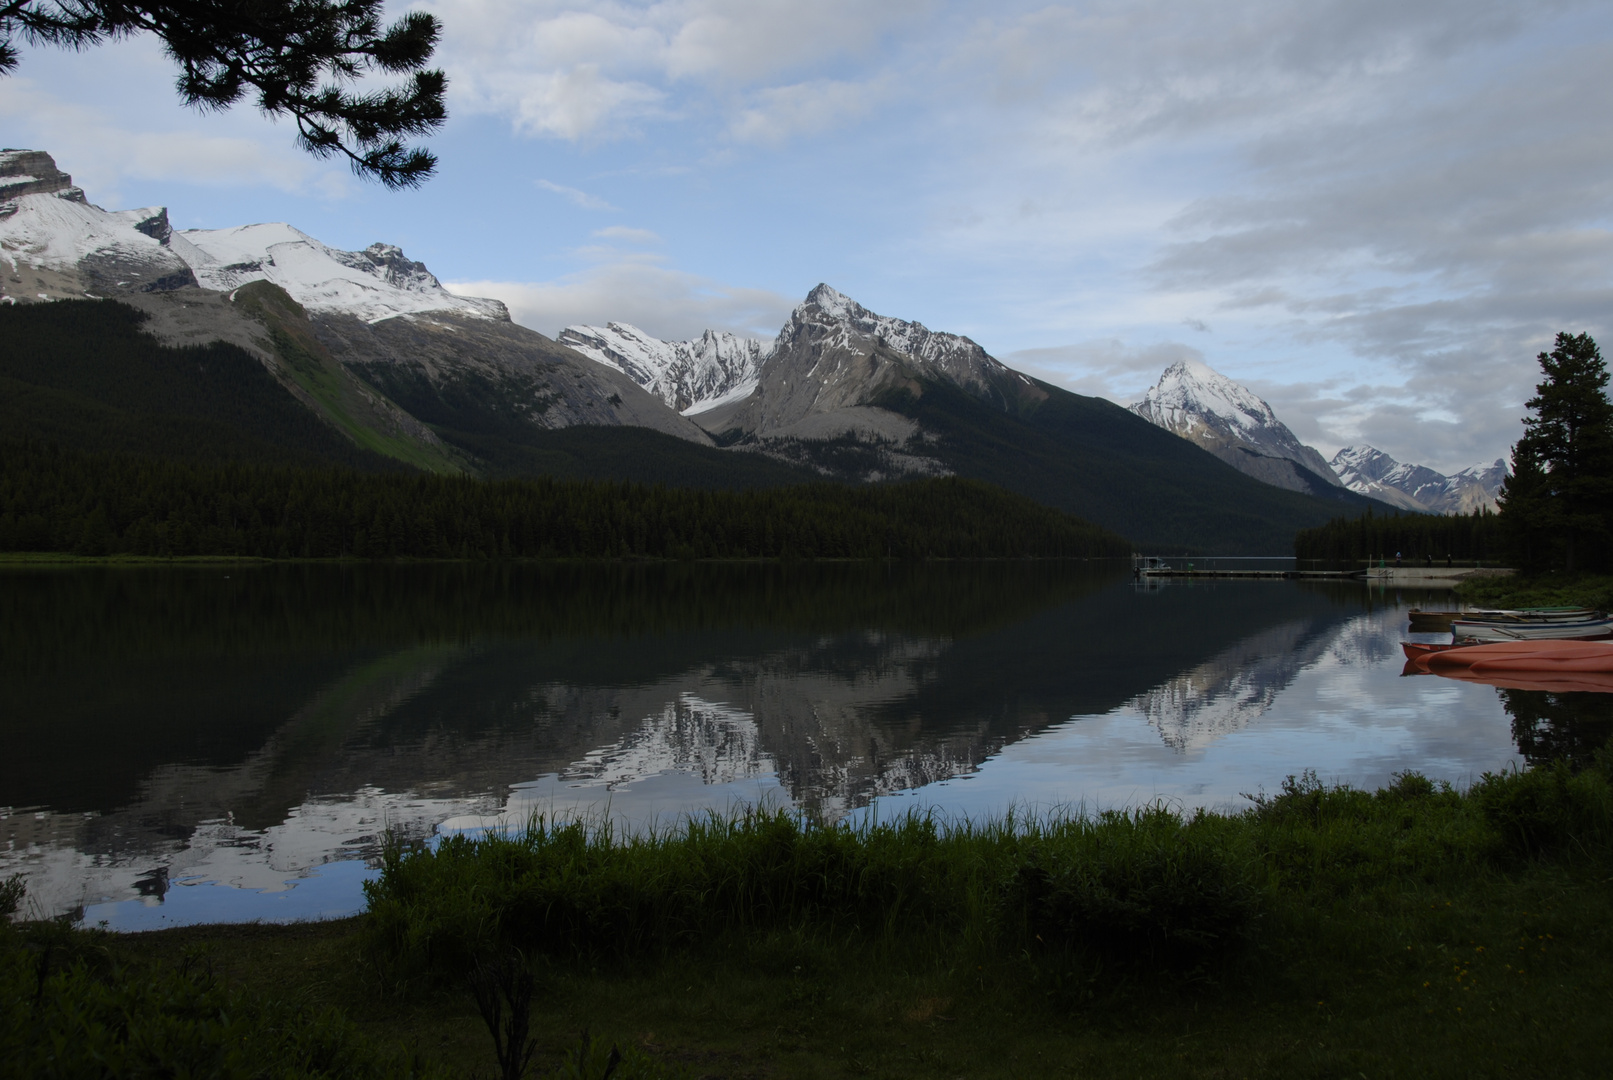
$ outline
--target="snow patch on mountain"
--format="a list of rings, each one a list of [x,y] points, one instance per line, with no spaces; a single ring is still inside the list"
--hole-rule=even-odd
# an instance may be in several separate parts
[[[747,396],[755,388],[768,348],[765,342],[707,329],[698,339],[676,342],[660,340],[629,324],[612,322],[603,327],[579,325],[565,327],[556,340],[597,362],[620,371],[676,409],[689,415]]]
[[[1409,510],[1438,513],[1468,513],[1481,508],[1494,509],[1501,485],[1509,473],[1506,462],[1500,458],[1488,465],[1475,465],[1449,476],[1420,465],[1399,462],[1391,456],[1368,445],[1341,448],[1330,463],[1347,488]]]
[[[1204,448],[1246,474],[1284,488],[1321,494],[1341,486],[1332,469],[1315,449],[1301,443],[1262,398],[1197,359],[1186,358],[1165,369],[1156,385],[1139,401],[1128,407],[1135,414]]]

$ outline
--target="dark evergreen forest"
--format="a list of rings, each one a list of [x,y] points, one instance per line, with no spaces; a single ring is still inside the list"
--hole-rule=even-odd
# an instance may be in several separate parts
[[[1480,560],[1498,565],[1505,557],[1507,548],[1500,517],[1485,509],[1466,515],[1441,515],[1408,513],[1374,514],[1370,512],[1355,518],[1337,518],[1320,527],[1300,531],[1294,540],[1297,559],[1355,563],[1383,558],[1392,561],[1398,551],[1405,562],[1422,563],[1429,560],[1442,563],[1448,558],[1464,561]]]
[[[677,489],[621,482],[539,479],[495,480],[227,462],[211,463],[73,451],[46,443],[0,443],[0,550],[158,556],[216,555],[285,558],[892,558],[1113,557],[1128,553],[1128,541],[1087,522],[979,482],[950,478],[865,487],[820,485],[736,492]]]

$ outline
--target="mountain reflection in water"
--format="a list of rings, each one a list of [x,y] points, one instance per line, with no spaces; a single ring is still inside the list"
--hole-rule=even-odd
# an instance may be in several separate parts
[[[0,585],[0,796],[8,845],[0,869],[26,871],[34,901],[52,912],[107,899],[170,903],[176,889],[201,880],[274,893],[328,861],[374,857],[386,832],[425,837],[441,826],[523,821],[531,811],[602,810],[640,816],[763,798],[836,819],[885,796],[923,791],[932,804],[990,803],[999,812],[1023,797],[1015,772],[1054,741],[1074,758],[1034,780],[1035,791],[1078,804],[1130,769],[1167,797],[1225,796],[1224,785],[1180,778],[1182,768],[1239,773],[1214,757],[1253,732],[1306,732],[1284,768],[1329,766],[1329,738],[1361,741],[1368,726],[1437,700],[1451,716],[1390,746],[1359,755],[1362,783],[1429,758],[1458,780],[1511,759],[1494,690],[1395,685],[1396,602],[1375,601],[1358,586],[1235,581],[1136,591],[1116,567],[1028,562],[936,565],[298,566],[5,571]],[[1359,699],[1346,734],[1325,735],[1342,698]],[[1482,723],[1483,738],[1454,731],[1446,720]],[[1268,765],[1253,743],[1241,759]]]

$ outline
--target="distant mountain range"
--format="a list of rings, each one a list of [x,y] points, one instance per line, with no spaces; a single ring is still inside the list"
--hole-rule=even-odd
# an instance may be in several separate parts
[[[1371,446],[1362,445],[1342,448],[1330,463],[1346,486],[1355,491],[1405,509],[1439,513],[1468,513],[1481,508],[1494,509],[1501,486],[1509,474],[1506,461],[1500,458],[1488,465],[1476,465],[1447,476],[1420,465],[1401,463]]]
[[[624,323],[567,327],[558,342],[511,322],[502,303],[453,295],[422,265],[385,243],[355,253],[332,249],[285,223],[216,230],[174,230],[161,207],[114,213],[95,207],[41,151],[0,153],[0,299],[7,303],[110,297],[143,313],[142,329],[165,348],[216,342],[254,358],[292,400],[373,459],[433,470],[499,475],[555,474],[727,487],[827,479],[862,483],[915,475],[955,474],[982,479],[1104,525],[1151,549],[1285,554],[1296,530],[1376,503],[1327,479],[1268,409],[1238,429],[1260,452],[1215,447],[1229,461],[1264,459],[1295,491],[1228,467],[1209,452],[1107,401],[1077,395],[1011,370],[967,338],[874,313],[825,284],[810,291],[771,344],[711,331],[690,342],[662,342]],[[72,387],[46,367],[7,357],[0,332],[0,378],[24,380],[36,406],[6,411],[10,434],[104,442],[106,431],[137,433],[156,404],[148,393],[140,412],[105,388],[121,375],[106,370],[95,384],[93,343],[78,340]],[[1212,372],[1183,369],[1175,383],[1209,401]],[[102,318],[82,322],[121,344],[132,323]],[[213,453],[200,428],[169,443]],[[178,371],[171,358],[155,357],[151,370]],[[80,404],[91,397],[101,419],[91,423]],[[1217,390],[1232,408],[1247,406],[1222,385]],[[1160,416],[1175,414],[1161,392]]]
[[[1285,489],[1325,495],[1339,486],[1407,511],[1464,514],[1483,507],[1493,508],[1508,470],[1504,460],[1470,467],[1449,477],[1420,465],[1404,464],[1367,445],[1342,448],[1329,462],[1317,450],[1300,442],[1266,402],[1245,387],[1196,360],[1188,359],[1169,366],[1143,399],[1129,406],[1132,412],[1200,446],[1246,474]]]

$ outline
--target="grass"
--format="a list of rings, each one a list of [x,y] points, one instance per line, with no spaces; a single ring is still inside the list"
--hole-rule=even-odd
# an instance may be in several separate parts
[[[516,955],[533,975],[533,1075],[600,1075],[610,1046],[627,1055],[614,1076],[1168,1076],[1603,1076],[1613,1040],[1605,1017],[1613,996],[1613,760],[1605,750],[1581,773],[1560,764],[1485,778],[1463,793],[1408,774],[1377,793],[1325,787],[1302,776],[1240,814],[1182,816],[1157,808],[1087,820],[1023,821],[952,827],[923,817],[858,828],[821,825],[770,812],[696,820],[653,836],[624,836],[596,824],[565,823],[390,852],[365,917],[297,927],[202,927],[129,937],[80,934],[129,971],[171,971],[198,956],[242,1002],[271,1002],[347,1032],[344,1048],[363,1048],[386,1067],[499,1076],[492,1046],[469,985],[477,961]],[[576,1067],[585,1031],[592,1033],[591,1067]]]
[[[1463,582],[1455,591],[1457,597],[1468,604],[1499,607],[1581,606],[1603,611],[1613,611],[1613,576],[1601,575],[1552,573],[1527,577],[1481,578]]]

